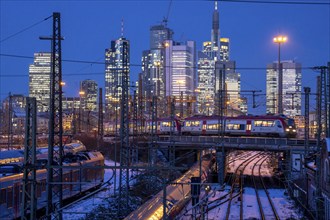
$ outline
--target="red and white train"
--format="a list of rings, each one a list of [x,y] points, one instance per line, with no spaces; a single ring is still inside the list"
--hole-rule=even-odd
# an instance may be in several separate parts
[[[208,116],[197,115],[180,120],[177,118],[174,119],[174,123],[172,123],[170,118],[157,119],[157,128],[154,127],[156,134],[170,134],[172,125],[173,134],[192,135],[217,135],[222,124],[224,121],[224,131],[226,136],[263,136],[286,137],[296,137],[297,133],[294,120],[283,115],[262,115],[258,116],[254,115],[246,115],[234,117],[230,117]],[[150,133],[151,121],[147,122],[147,132]]]
[[[104,156],[99,152],[78,152],[75,154],[67,154],[63,159],[63,165],[71,168],[63,168],[63,199],[67,199],[78,195],[93,188],[100,186],[104,180],[104,169],[96,169],[95,166],[104,166]],[[0,219],[15,219],[21,216],[22,183],[23,183],[22,163],[13,163],[11,164],[4,164],[0,165]],[[47,203],[46,183],[47,179],[47,170],[43,168],[36,170],[37,177],[36,178],[37,185],[36,186],[37,208],[38,210],[46,207]],[[45,165],[44,161],[39,161],[41,165]]]

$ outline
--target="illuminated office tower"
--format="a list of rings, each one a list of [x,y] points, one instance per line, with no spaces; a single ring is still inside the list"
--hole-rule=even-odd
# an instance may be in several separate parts
[[[283,114],[287,116],[291,116],[301,115],[301,76],[302,78],[301,69],[301,64],[293,61],[282,61],[283,73]],[[276,114],[278,105],[277,103],[278,85],[278,64],[279,63],[275,62],[267,65],[267,69],[266,94],[267,97],[266,101],[267,109],[267,113]]]
[[[196,93],[197,95],[197,112],[203,114],[208,115],[212,115],[214,112],[214,106],[215,84],[214,86],[215,80],[215,66],[216,58],[215,60],[216,54],[212,47],[212,42],[203,42],[203,51],[198,51],[198,85]]]
[[[51,53],[45,52],[41,52],[39,53],[35,53],[34,56],[34,63],[29,66],[29,97],[35,97],[37,101],[37,106],[38,112],[44,112],[49,110],[50,94],[50,85],[51,63]]]
[[[229,61],[229,38],[221,38],[220,41],[220,61]]]
[[[218,98],[218,93],[220,89],[219,83],[220,74],[221,72],[225,74],[225,89],[226,91],[224,100],[225,102],[223,107],[225,107],[228,111],[233,110],[242,110],[241,107],[243,104],[241,99],[240,98],[240,73],[236,72],[236,62],[234,61],[217,61],[215,65],[216,65],[215,76],[215,102],[217,102]],[[217,103],[215,103],[215,107],[216,106],[220,105]]]
[[[127,73],[129,78],[130,66],[130,44],[128,39],[122,37],[117,40],[111,41],[111,47],[105,50],[105,95],[106,113],[106,117],[110,116],[110,117],[114,116],[114,112],[116,107],[120,105],[119,101],[121,100],[120,97],[122,93],[122,81],[123,73]]]
[[[141,79],[142,77],[141,90],[142,94],[141,94],[145,101],[144,106],[144,110],[150,113],[151,101],[153,96],[157,97],[161,103],[158,104],[159,116],[165,111],[165,80],[164,67],[165,59],[164,61],[165,45],[165,40],[172,40],[174,32],[164,24],[160,25],[151,26],[150,31],[150,49],[143,51],[142,56],[142,70]]]
[[[164,48],[164,44],[165,40],[172,40],[174,32],[169,28],[168,29],[165,25],[161,24],[162,25],[156,25],[151,27],[150,30],[150,49],[152,50],[156,49],[160,49]]]
[[[198,82],[197,95],[198,93],[197,102],[197,111],[202,114],[212,115],[216,113],[215,110],[217,107],[218,103],[216,103],[217,95],[219,87],[216,72],[219,74],[220,69],[215,70],[216,63],[218,63],[218,68],[227,67],[224,69],[226,76],[225,80],[227,92],[226,99],[228,106],[234,109],[241,109],[242,104],[240,100],[240,74],[235,71],[235,62],[229,60],[229,38],[220,38],[219,23],[219,14],[217,4],[216,0],[212,20],[211,41],[203,42],[203,50],[198,52]]]
[[[181,43],[175,42],[171,40],[167,40],[165,43],[165,64],[166,96],[172,96],[179,97],[183,92],[183,96],[185,97],[194,95],[195,85],[195,58],[196,60],[195,41],[188,41],[185,43]]]
[[[84,93],[82,93],[82,101],[83,99],[82,108],[85,111],[94,111],[94,113],[97,109],[97,98],[98,86],[96,81],[88,79],[81,82],[81,86],[80,90]]]

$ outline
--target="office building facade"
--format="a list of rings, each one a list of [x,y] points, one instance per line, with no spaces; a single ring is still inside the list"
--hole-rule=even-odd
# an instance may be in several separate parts
[[[114,113],[115,108],[120,105],[120,99],[122,92],[122,88],[123,76],[127,74],[129,83],[130,79],[129,75],[130,71],[130,41],[123,37],[121,37],[117,40],[111,41],[111,47],[105,50],[105,92],[106,118],[112,117]]]
[[[35,97],[37,101],[37,106],[38,112],[44,112],[49,110],[50,94],[50,86],[51,64],[51,53],[43,52],[39,52],[41,53],[35,53],[34,56],[34,63],[29,66],[29,97]]]
[[[301,115],[301,81],[302,79],[301,64],[294,61],[282,61],[283,83],[283,93],[282,91],[283,97],[282,99],[283,103],[283,114],[287,116],[293,117],[294,116]],[[278,106],[277,100],[278,92],[278,64],[279,63],[275,62],[267,65],[266,88],[266,99],[267,113],[276,114]]]
[[[82,109],[85,111],[93,111],[93,112],[97,111],[97,102],[98,86],[96,81],[88,79],[81,82],[81,86],[80,91],[82,91],[82,101],[83,101],[82,105]]]

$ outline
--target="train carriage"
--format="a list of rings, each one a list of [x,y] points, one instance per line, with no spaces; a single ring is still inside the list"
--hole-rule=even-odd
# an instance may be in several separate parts
[[[172,132],[177,135],[181,133],[181,123],[179,119],[178,118],[174,118],[173,122],[172,120],[169,116],[168,118],[158,118],[156,122],[152,123],[152,120],[147,120],[146,123],[146,127],[147,133],[151,134],[152,126],[153,124],[154,133],[157,134],[170,134],[172,130]],[[171,127],[172,125],[172,129]]]
[[[288,137],[295,137],[297,133],[293,119],[288,118],[282,115],[276,116],[272,115],[256,116],[247,115],[249,116],[225,117],[222,118],[218,116],[202,116],[201,115],[185,118],[182,125],[182,134],[193,135],[214,135],[219,134],[219,130],[221,133],[222,122],[224,122],[224,131],[225,135],[232,136],[265,136]]]
[[[101,166],[104,166],[104,156],[99,152],[79,152],[75,154],[67,154],[63,159],[63,166],[68,167],[63,169],[63,174],[62,178],[63,184],[63,199],[67,199],[71,197],[76,196],[86,191],[96,187],[103,183],[104,179],[104,169],[101,169]],[[22,168],[22,164],[17,163],[15,164],[6,164],[0,165],[0,219],[14,219],[20,217],[22,190],[22,183],[23,177]],[[42,168],[36,171],[36,184],[37,209],[45,208],[47,204],[46,182],[47,178],[47,170]],[[58,178],[54,175],[55,183]]]

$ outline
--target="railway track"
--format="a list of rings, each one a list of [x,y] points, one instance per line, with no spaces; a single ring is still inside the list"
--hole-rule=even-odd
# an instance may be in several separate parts
[[[258,156],[263,155],[262,153],[258,153],[254,155],[253,155],[245,160],[239,164],[235,171],[233,175],[233,178],[231,182],[231,188],[229,194],[229,198],[227,202],[226,216],[225,219],[227,220],[230,218],[231,206],[232,208],[231,204],[234,198],[238,196],[239,196],[241,205],[240,211],[241,209],[241,213],[243,212],[242,208],[243,196],[243,177],[244,171],[249,164],[255,160]],[[243,216],[244,215],[240,214],[240,218],[243,219]]]
[[[269,159],[270,155],[268,154],[266,158],[262,158],[257,161],[254,165],[252,169],[252,177],[255,191],[259,209],[260,215],[261,220],[269,219],[269,218],[278,220],[280,219],[275,207],[274,203],[273,203],[266,186],[261,173],[261,168],[264,163]],[[267,216],[265,213],[265,207],[271,207],[272,212],[267,212]],[[255,175],[254,172],[257,167],[258,169],[258,175]],[[265,196],[261,196],[261,194],[265,194]]]

